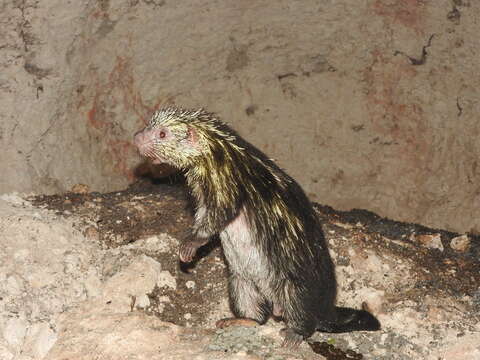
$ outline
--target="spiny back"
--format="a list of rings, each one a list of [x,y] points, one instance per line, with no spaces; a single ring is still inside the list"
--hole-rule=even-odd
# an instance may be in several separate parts
[[[274,162],[253,146],[240,137],[237,133],[213,114],[202,109],[196,110],[189,110],[173,107],[158,110],[152,117],[148,127],[154,128],[167,127],[177,138],[177,143],[188,133],[191,141],[189,145],[202,153],[188,167],[189,175],[198,180],[207,178],[213,182],[214,187],[218,187],[225,183],[240,183],[248,187],[254,177],[256,185],[272,188],[280,187],[284,189],[292,180],[278,168]],[[258,189],[255,185],[250,192],[255,193]],[[178,152],[178,149],[172,149],[171,152]],[[231,190],[235,191],[238,186],[234,186]]]
[[[239,212],[241,208],[245,208],[249,218],[261,238],[272,239],[263,245],[266,251],[282,252],[286,258],[299,247],[303,247],[303,252],[310,253],[309,249],[305,249],[305,236],[312,237],[305,232],[315,231],[314,227],[306,230],[305,225],[317,224],[310,203],[297,183],[291,178],[263,153],[245,140],[213,114],[202,110],[188,110],[172,107],[156,111],[149,126],[153,128],[164,127],[169,129],[174,135],[178,135],[179,143],[183,137],[189,137],[189,146],[194,148],[197,154],[183,147],[171,150],[172,154],[164,153],[166,157],[181,156],[172,152],[179,152],[185,156],[193,156],[181,166],[186,169],[187,180],[197,200],[204,203],[208,211],[207,221],[214,227],[216,223],[224,223],[233,219]],[[295,259],[302,262],[307,259]]]

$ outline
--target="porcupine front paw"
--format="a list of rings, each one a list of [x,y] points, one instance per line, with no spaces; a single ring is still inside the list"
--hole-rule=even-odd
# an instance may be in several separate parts
[[[209,239],[207,238],[196,238],[192,239],[184,240],[180,247],[179,251],[180,259],[182,262],[187,263],[192,262],[198,249],[199,248],[204,245],[208,243]]]
[[[190,263],[193,259],[199,246],[193,242],[192,241],[188,241],[181,244],[179,251],[180,260],[186,263]]]

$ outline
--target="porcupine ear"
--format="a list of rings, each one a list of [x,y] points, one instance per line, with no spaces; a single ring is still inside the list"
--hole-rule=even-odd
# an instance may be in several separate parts
[[[200,149],[201,145],[199,140],[200,138],[197,131],[193,126],[189,125],[187,125],[187,135],[188,143],[193,147],[197,149]]]

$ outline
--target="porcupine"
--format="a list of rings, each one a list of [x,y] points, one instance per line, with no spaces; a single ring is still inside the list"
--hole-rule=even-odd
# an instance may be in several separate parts
[[[237,318],[251,319],[263,325],[271,315],[283,318],[287,327],[283,329],[284,345],[294,347],[313,334],[315,330],[326,332],[346,332],[360,330],[377,330],[381,327],[377,319],[367,311],[335,306],[337,286],[332,262],[320,222],[309,200],[299,185],[262,152],[247,142],[213,114],[202,110],[187,110],[171,107],[155,112],[146,128],[135,134],[135,143],[142,155],[151,159],[156,163],[167,163],[184,171],[187,183],[196,202],[193,240],[185,241],[180,247],[180,259],[184,262],[191,262],[198,248],[206,244],[212,236],[219,234],[221,243],[229,271],[229,292],[233,315]],[[223,319],[224,325],[233,319]]]

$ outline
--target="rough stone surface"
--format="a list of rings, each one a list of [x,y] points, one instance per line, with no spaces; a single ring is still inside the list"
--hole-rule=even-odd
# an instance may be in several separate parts
[[[224,351],[206,348],[212,332],[199,329],[192,331],[158,319],[141,311],[148,306],[148,295],[157,287],[175,287],[175,279],[166,271],[161,271],[161,264],[145,254],[152,250],[152,245],[175,241],[164,234],[142,240],[137,243],[113,249],[102,249],[100,242],[84,237],[77,229],[74,219],[66,220],[47,210],[35,208],[14,193],[0,197],[0,304],[0,359],[10,360],[119,359],[199,359],[260,359],[234,347],[227,355]],[[238,344],[238,336],[230,340]],[[269,340],[270,347],[274,347],[273,340]]]
[[[0,199],[0,288],[0,359],[40,359],[45,356],[57,339],[56,321],[55,316],[97,294],[101,276],[99,247],[93,243],[85,241],[84,237],[77,231],[73,230],[71,222],[61,219],[49,212],[34,208],[13,194]]]
[[[303,360],[323,357],[315,355],[305,342],[296,350],[281,349],[279,331],[285,325],[271,320],[262,327],[234,327],[214,331],[215,321],[229,315],[226,290],[220,298],[208,298],[206,289],[211,286],[225,287],[225,279],[212,275],[223,274],[221,258],[210,254],[202,265],[208,265],[211,281],[200,285],[199,264],[187,278],[165,271],[157,252],[158,248],[169,258],[177,258],[178,241],[167,234],[151,236],[111,248],[97,238],[90,238],[85,230],[89,225],[78,215],[60,215],[48,210],[34,207],[15,194],[0,197],[0,336],[0,359],[12,360],[141,359],[292,359]],[[362,224],[348,226],[339,222],[327,225],[327,236],[335,263],[339,287],[339,305],[359,308],[361,301],[382,323],[382,331],[369,333],[361,332],[334,334],[315,333],[311,340],[333,344],[337,349],[354,350],[368,359],[385,360],[398,359],[459,360],[480,358],[479,291],[469,295],[452,293],[426,286],[421,275],[425,270],[414,257],[407,257],[374,245],[375,241],[400,246],[399,239],[368,238],[361,234]],[[214,309],[205,322],[195,322],[196,312],[172,314],[171,302],[185,291],[192,296],[197,290],[204,294],[200,301],[212,303]],[[190,320],[183,327],[166,322],[162,318]],[[157,298],[158,288],[172,289],[171,295]],[[139,197],[132,196],[131,206],[136,206]]]
[[[267,0],[251,2],[202,0],[193,2],[128,0],[110,1],[19,1],[3,1],[0,5],[0,150],[4,172],[0,180],[0,192],[12,191],[46,193],[63,191],[80,182],[95,190],[112,190],[121,188],[131,181],[139,161],[131,142],[132,136],[156,107],[171,103],[191,107],[207,107],[235,126],[241,134],[269,154],[303,184],[312,199],[340,208],[365,208],[389,217],[462,232],[480,231],[478,181],[480,170],[479,124],[478,77],[480,2],[468,0],[371,0],[277,1],[274,6]]]

